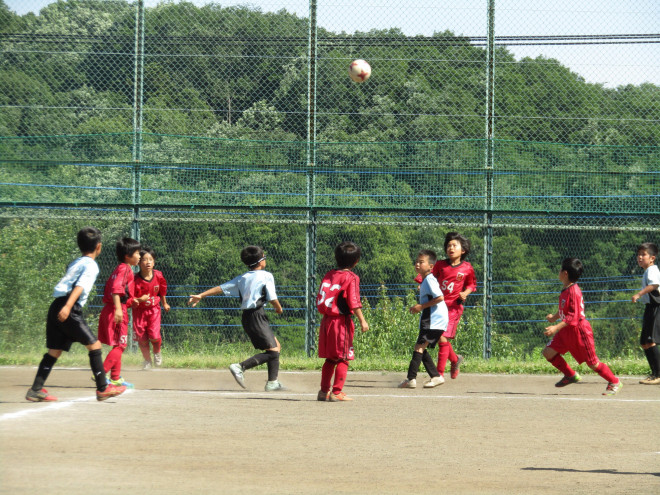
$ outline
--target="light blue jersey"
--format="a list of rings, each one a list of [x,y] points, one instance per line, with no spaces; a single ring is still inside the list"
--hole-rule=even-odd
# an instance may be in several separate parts
[[[81,307],[85,305],[99,273],[99,267],[95,260],[87,256],[82,256],[71,263],[68,267],[65,275],[54,288],[53,297],[56,298],[65,296],[71,292],[75,286],[79,286],[83,288],[83,292],[77,301]]]
[[[448,311],[446,303],[443,300],[437,304],[423,310],[420,317],[420,329],[437,330],[446,330],[448,323]],[[419,299],[421,305],[439,296],[443,295],[438,282],[434,275],[431,273],[425,277],[420,286],[420,294]]]
[[[254,270],[245,273],[220,286],[223,292],[228,295],[240,297],[241,301],[241,310],[254,309],[262,306],[267,302],[277,299],[275,288],[274,278],[272,274],[264,270]]]

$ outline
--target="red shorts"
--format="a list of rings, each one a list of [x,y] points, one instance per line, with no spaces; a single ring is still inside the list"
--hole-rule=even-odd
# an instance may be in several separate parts
[[[143,309],[139,307],[132,310],[134,336],[135,340],[139,341],[147,339],[153,340],[157,340],[161,339],[161,312],[160,307],[152,307]]]
[[[354,360],[353,342],[355,326],[351,316],[349,315],[332,316],[324,315],[322,319],[319,333],[318,350],[318,357],[335,360]]]
[[[123,318],[120,323],[115,324],[114,319],[115,308],[113,304],[106,304],[102,310],[99,318],[98,335],[99,341],[106,345],[126,348],[128,341],[128,315],[126,306],[122,304]]]
[[[448,322],[447,329],[444,333],[443,336],[447,338],[453,338],[456,336],[458,324],[463,313],[464,309],[464,305],[452,305],[448,307]]]
[[[565,327],[557,333],[547,345],[558,353],[562,355],[569,351],[578,364],[585,362],[589,365],[595,365],[599,361],[595,351],[595,347],[592,328],[587,320],[581,320],[577,327]]]

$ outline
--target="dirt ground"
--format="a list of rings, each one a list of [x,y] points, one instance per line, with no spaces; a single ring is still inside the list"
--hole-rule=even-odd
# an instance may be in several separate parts
[[[125,370],[124,376],[135,383],[136,388],[115,399],[97,403],[88,370],[55,368],[46,386],[60,401],[52,403],[29,403],[23,398],[34,377],[35,367],[0,367],[0,493],[14,494],[169,493],[383,494],[394,493],[505,494],[539,493],[604,494],[660,493],[660,446],[657,427],[660,416],[660,386],[638,385],[638,377],[624,378],[624,390],[616,397],[602,397],[605,384],[598,376],[586,376],[581,383],[557,390],[555,376],[485,375],[464,374],[435,389],[397,390],[402,374],[350,371],[345,392],[356,400],[344,403],[328,403],[316,401],[320,372],[282,373],[280,379],[289,392],[264,393],[265,371],[247,371],[248,390],[240,389],[228,371],[158,370],[149,371]]]

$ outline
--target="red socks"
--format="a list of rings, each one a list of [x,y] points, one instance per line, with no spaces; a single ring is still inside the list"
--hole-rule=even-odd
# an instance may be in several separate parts
[[[124,349],[123,347],[115,346],[108,354],[104,362],[104,369],[105,373],[111,372],[111,380],[117,380],[121,375],[121,360]]]
[[[565,360],[560,354],[556,354],[552,359],[548,360],[551,364],[566,376],[571,377],[575,375],[575,371],[571,368]]]
[[[348,368],[348,361],[333,361],[327,358],[322,367],[321,389],[325,392],[330,391],[332,378],[334,373],[334,383],[332,386],[332,393],[335,395],[342,391],[344,385],[346,380]]]
[[[441,342],[437,345],[439,346],[438,359],[437,369],[440,375],[444,375],[445,367],[450,354],[453,350],[450,342]]]
[[[161,351],[162,339],[154,339],[156,340],[151,340],[151,342],[153,346],[153,352],[156,353],[160,353]]]
[[[609,383],[618,383],[619,381],[606,364],[601,362],[596,368],[595,371],[604,379]]]

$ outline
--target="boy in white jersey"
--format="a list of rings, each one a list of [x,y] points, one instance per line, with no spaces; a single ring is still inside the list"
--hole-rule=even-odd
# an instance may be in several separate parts
[[[208,290],[200,294],[189,296],[189,303],[194,307],[202,299],[208,296],[225,294],[239,297],[241,301],[242,317],[242,324],[254,347],[264,351],[251,357],[240,363],[231,364],[229,368],[236,381],[241,387],[246,388],[243,374],[245,370],[267,363],[268,369],[268,380],[265,387],[265,391],[277,391],[285,389],[278,380],[279,366],[279,359],[281,347],[271,328],[264,309],[265,302],[271,302],[277,314],[282,314],[283,310],[277,298],[273,275],[265,270],[266,264],[266,257],[262,248],[258,246],[248,246],[241,251],[241,261],[248,266],[249,271],[221,285]]]
[[[82,311],[99,272],[95,258],[100,254],[102,247],[100,231],[93,227],[85,227],[77,233],[77,243],[82,255],[70,264],[64,276],[55,287],[53,294],[54,299],[48,311],[46,333],[46,343],[48,350],[40,362],[32,387],[27,391],[26,399],[33,402],[56,401],[43,386],[57,360],[64,350],[68,352],[73,342],[79,342],[89,350],[89,359],[97,389],[97,400],[102,401],[123,393],[127,388],[107,383],[103,366],[101,344],[85,322]]]
[[[658,346],[660,342],[660,271],[656,263],[658,252],[658,248],[656,244],[649,242],[639,245],[637,251],[637,261],[639,266],[645,270],[642,279],[642,289],[632,297],[633,304],[640,300],[645,304],[645,308],[640,339],[640,344],[650,365],[651,372],[648,377],[640,381],[641,384],[649,385],[660,384],[660,350]]]
[[[434,348],[447,328],[448,320],[448,312],[444,297],[437,280],[432,273],[433,267],[437,260],[436,252],[429,250],[420,250],[415,263],[415,269],[422,278],[420,286],[420,303],[409,308],[412,314],[420,313],[420,330],[408,371],[407,378],[399,384],[399,388],[416,388],[416,378],[421,362],[425,367],[431,379],[424,384],[424,388],[432,388],[444,383],[444,377],[439,373],[427,348]]]

